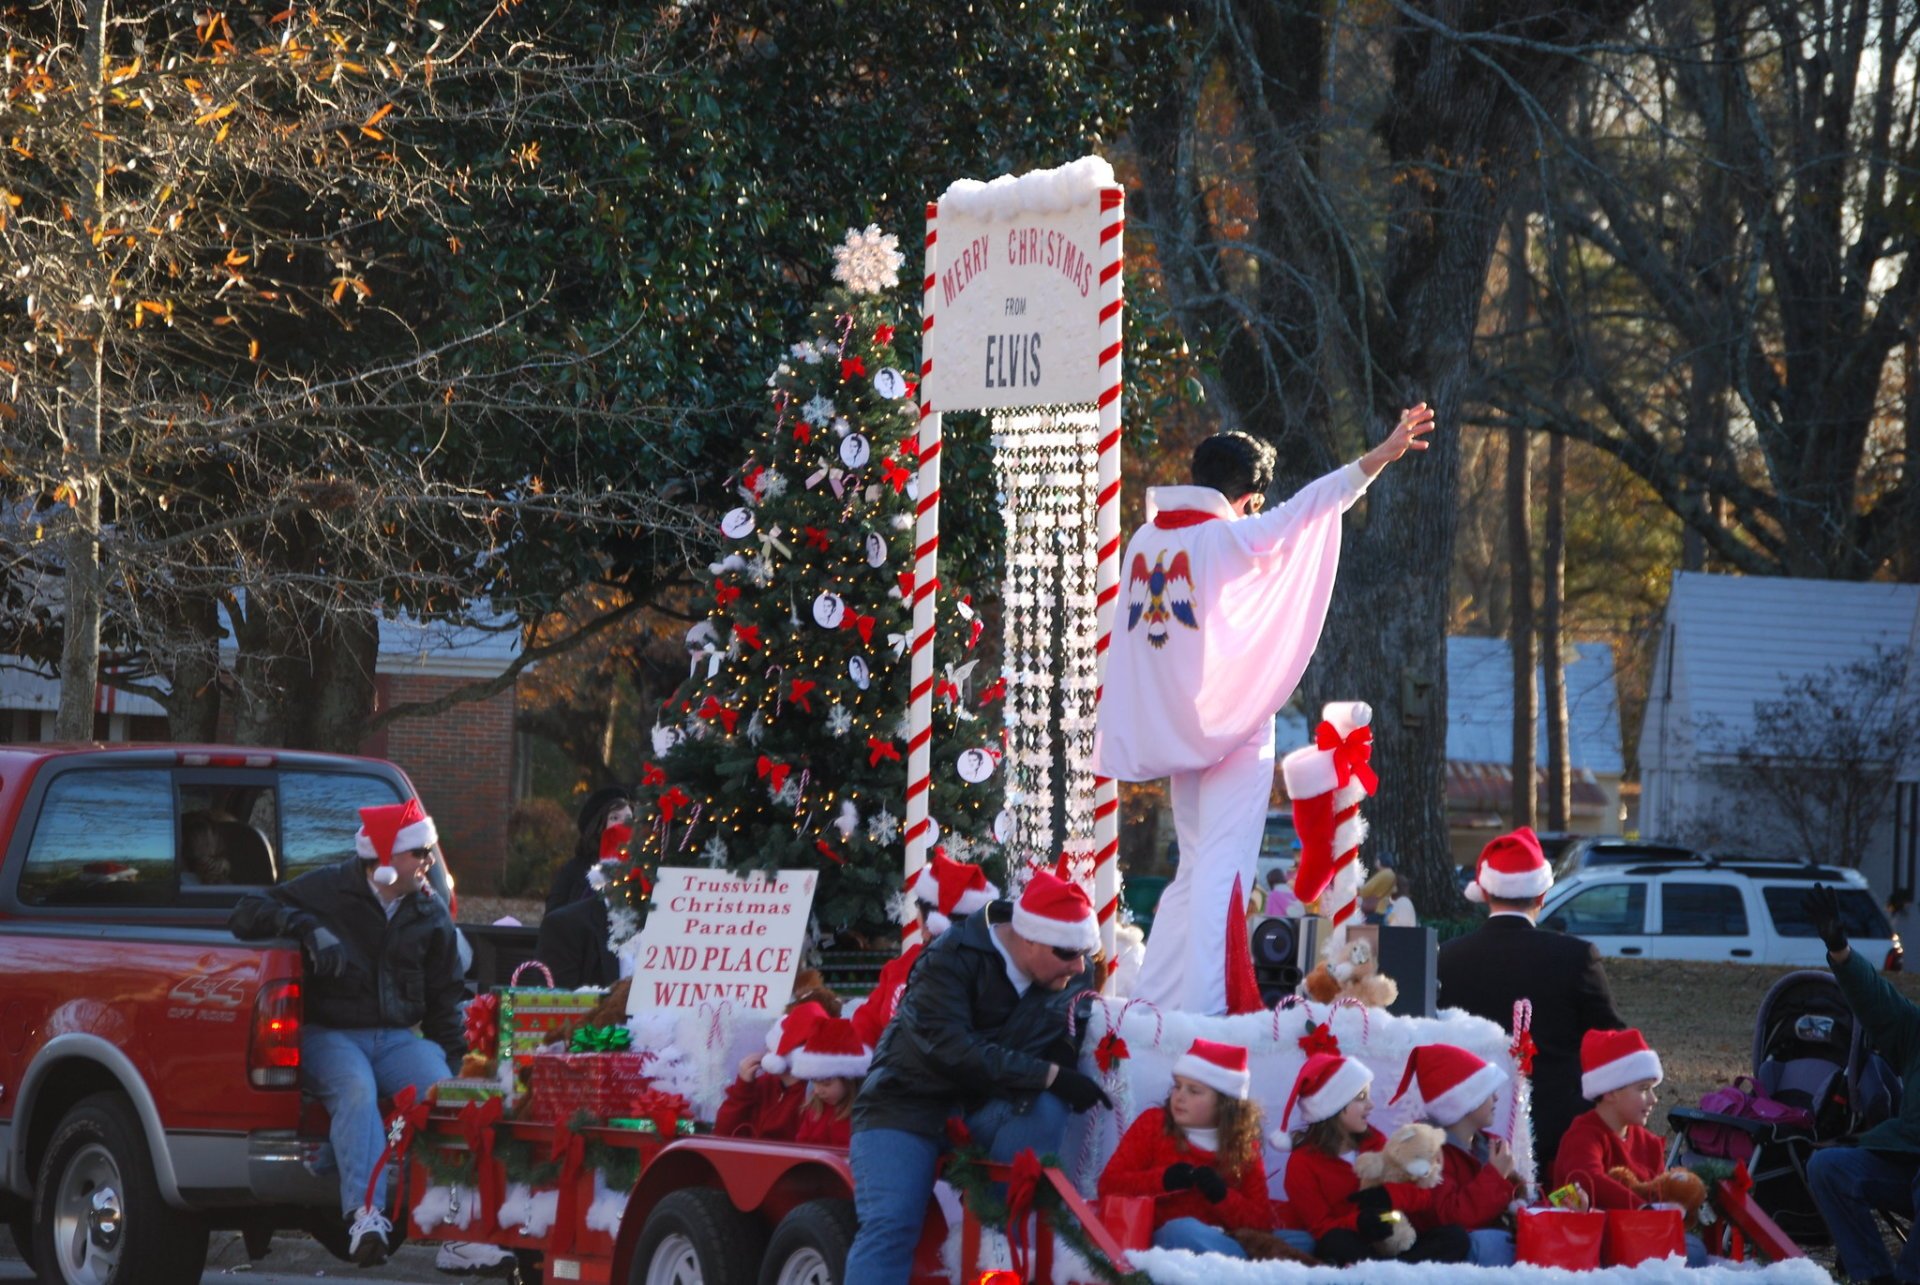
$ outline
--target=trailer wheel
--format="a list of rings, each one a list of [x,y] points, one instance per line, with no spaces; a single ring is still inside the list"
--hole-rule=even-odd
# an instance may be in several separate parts
[[[846,1285],[846,1260],[858,1225],[852,1202],[843,1199],[818,1199],[794,1207],[775,1229],[761,1264],[758,1285]]]
[[[99,1093],[80,1101],[59,1124],[49,1143],[36,1186],[34,1218],[34,1256],[43,1281],[65,1285],[196,1285],[205,1269],[209,1233],[203,1222],[164,1206],[146,1140],[129,1104],[117,1093]]]
[[[736,1209],[724,1192],[713,1188],[687,1188],[667,1194],[651,1212],[644,1225],[629,1278],[630,1285],[746,1285],[754,1279],[766,1237],[760,1221]]]

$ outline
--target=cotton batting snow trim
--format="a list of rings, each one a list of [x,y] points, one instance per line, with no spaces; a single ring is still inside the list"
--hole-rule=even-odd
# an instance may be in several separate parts
[[[1020,175],[1004,175],[986,183],[970,179],[955,180],[940,199],[941,212],[981,220],[1010,220],[1028,213],[1064,213],[1093,201],[1101,188],[1117,185],[1112,165],[1099,156],[1087,156],[1054,169],[1033,171]]]
[[[477,1194],[473,1189],[462,1186],[429,1186],[411,1212],[413,1221],[423,1232],[430,1232],[443,1224],[465,1229],[469,1226],[478,1202]]]
[[[599,1231],[611,1236],[617,1236],[627,1206],[629,1194],[626,1190],[612,1190],[607,1186],[604,1173],[596,1169],[594,1175],[594,1195],[584,1217],[585,1226],[590,1230]]]
[[[558,1192],[550,1189],[534,1192],[527,1184],[515,1183],[509,1185],[498,1212],[497,1221],[504,1227],[516,1228],[524,1235],[537,1238],[545,1235],[551,1228],[557,1215]]]
[[[1150,1249],[1129,1251],[1130,1262],[1158,1285],[1306,1285],[1310,1282],[1344,1285],[1433,1285],[1456,1281],[1483,1282],[1488,1285],[1744,1285],[1755,1281],[1773,1285],[1833,1285],[1833,1277],[1809,1259],[1788,1260],[1762,1268],[1737,1263],[1689,1269],[1679,1257],[1622,1267],[1577,1272],[1527,1265],[1494,1268],[1455,1264],[1420,1264],[1362,1261],[1346,1268],[1311,1267],[1289,1262],[1250,1262],[1213,1254],[1199,1255],[1179,1250]]]

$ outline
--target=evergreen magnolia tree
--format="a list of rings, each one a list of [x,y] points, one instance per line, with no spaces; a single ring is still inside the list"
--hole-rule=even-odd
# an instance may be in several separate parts
[[[815,868],[823,872],[813,911],[822,928],[874,932],[911,919],[902,896],[917,417],[913,361],[895,347],[900,313],[887,297],[902,261],[895,239],[870,226],[836,249],[833,287],[767,381],[771,404],[765,433],[731,480],[741,502],[720,520],[725,551],[703,596],[706,617],[686,634],[692,669],[652,732],[656,759],[643,768],[628,863],[608,886],[616,940],[632,933],[649,893],[659,865],[703,865],[736,871]],[[992,832],[1002,805],[998,709],[1004,682],[975,683],[981,625],[950,579],[939,598],[931,807],[938,841],[956,858],[998,864]]]

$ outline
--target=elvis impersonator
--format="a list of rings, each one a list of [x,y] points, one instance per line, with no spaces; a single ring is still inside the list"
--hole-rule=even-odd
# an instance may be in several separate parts
[[[1363,457],[1309,484],[1272,512],[1261,513],[1273,476],[1274,450],[1242,433],[1217,434],[1200,443],[1192,457],[1190,486],[1151,488],[1146,497],[1147,522],[1131,537],[1124,559],[1124,622],[1116,622],[1098,715],[1094,769],[1117,780],[1141,781],[1167,777],[1180,853],[1176,876],[1161,898],[1134,995],[1165,1009],[1215,1015],[1226,1012],[1225,932],[1232,900],[1251,891],[1274,778],[1274,717],[1291,697],[1320,637],[1334,584],[1341,544],[1341,517],[1385,466],[1411,450],[1427,450],[1434,414],[1424,403],[1404,411],[1392,433]]]

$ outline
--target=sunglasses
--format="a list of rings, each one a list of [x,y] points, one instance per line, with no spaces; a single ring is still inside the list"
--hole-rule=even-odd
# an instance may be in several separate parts
[[[1070,948],[1050,947],[1052,954],[1058,959],[1064,962],[1070,962],[1082,958],[1084,952]]]

